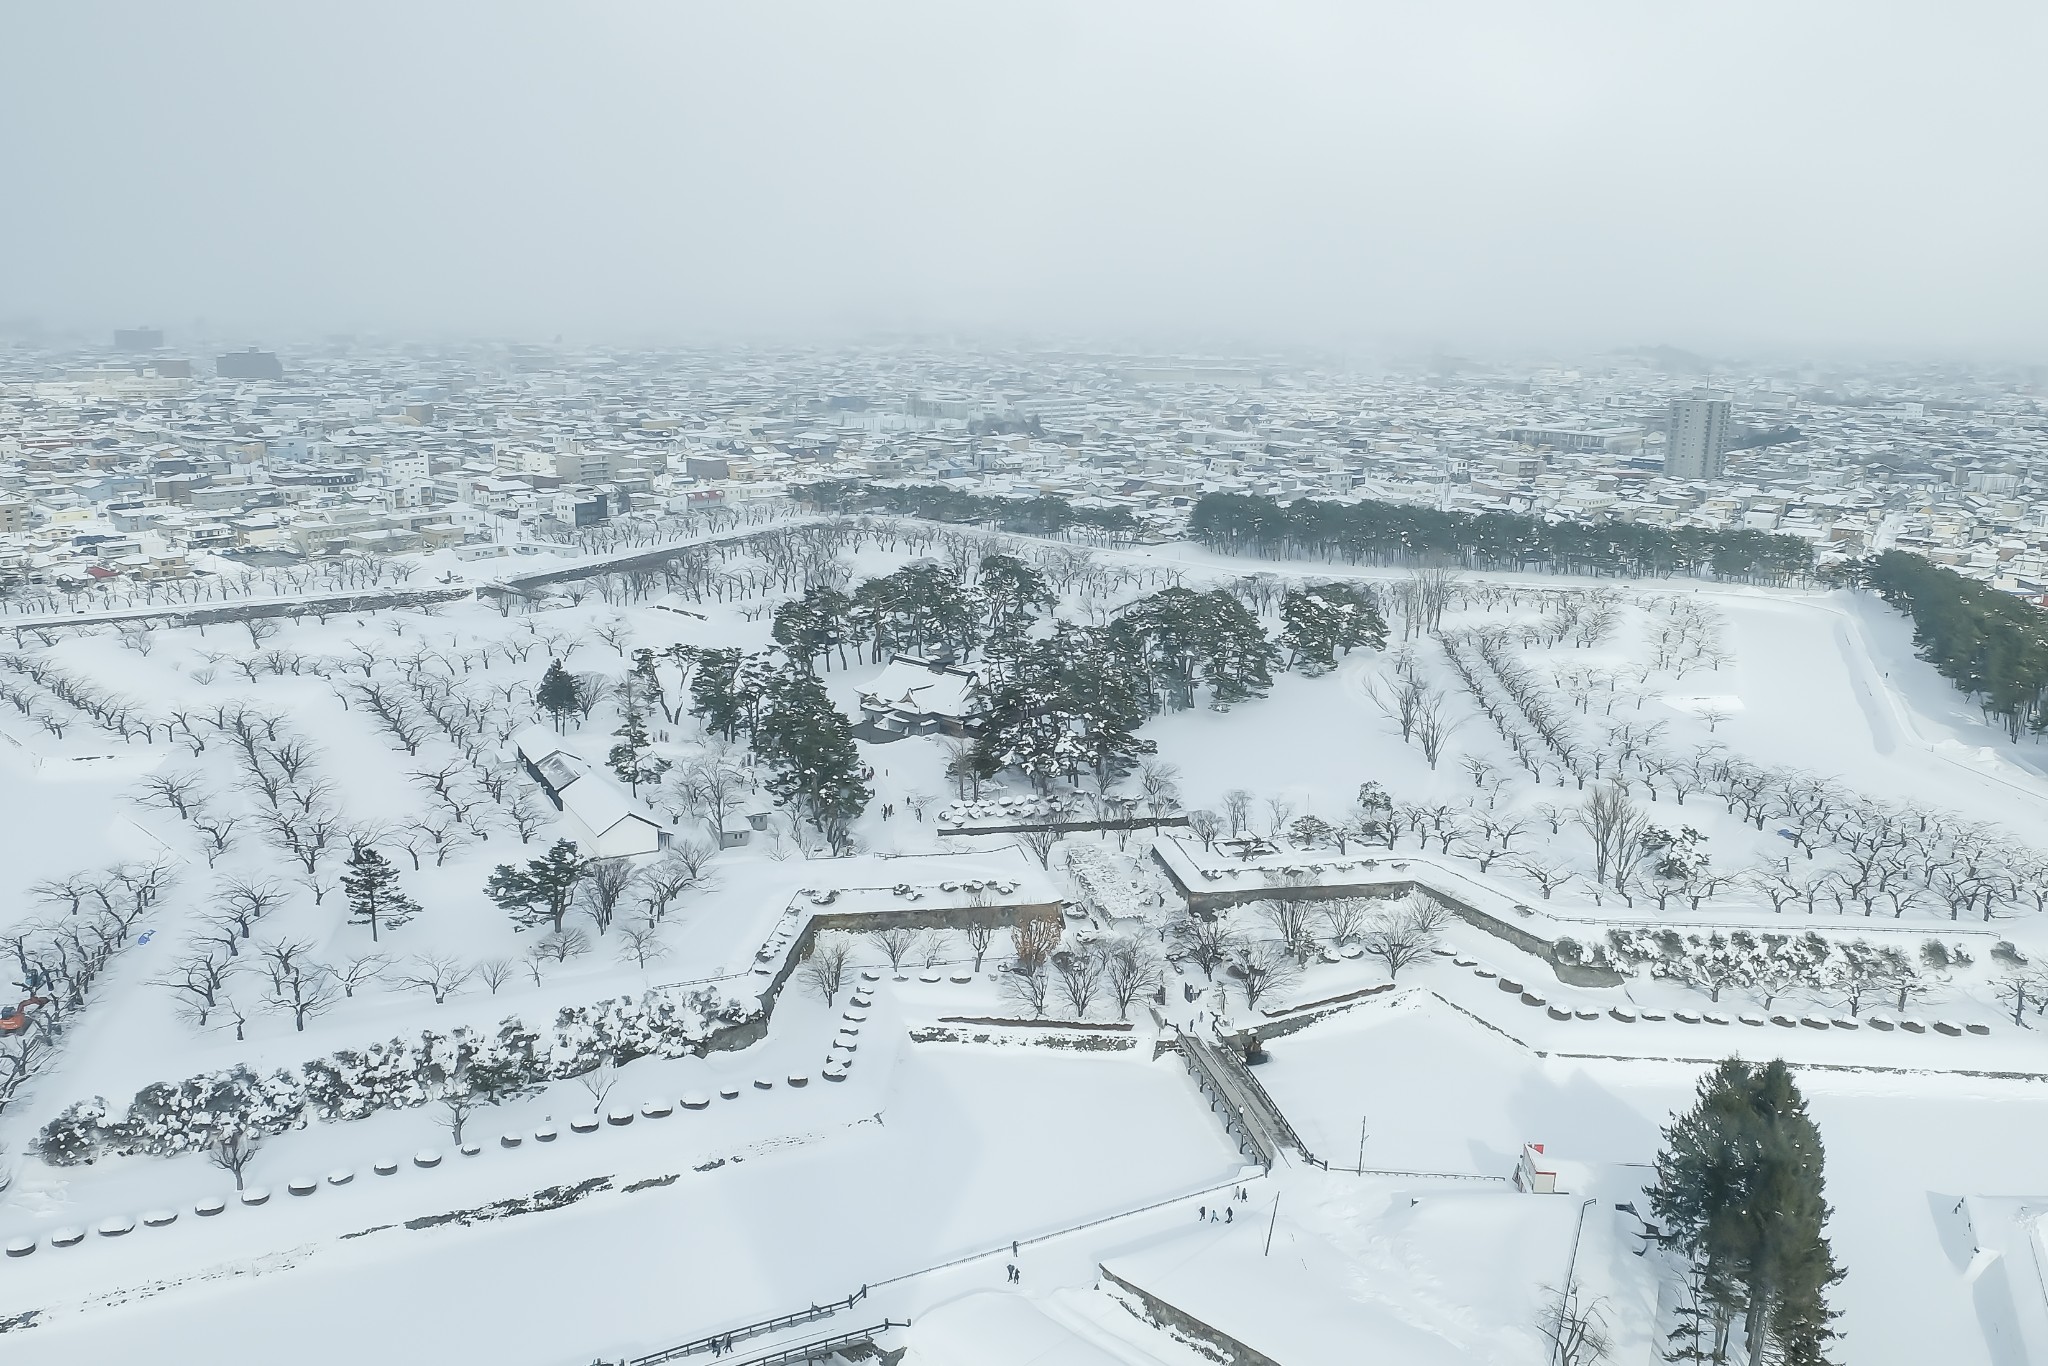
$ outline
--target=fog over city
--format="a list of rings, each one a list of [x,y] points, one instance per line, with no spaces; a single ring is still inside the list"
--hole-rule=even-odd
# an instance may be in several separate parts
[[[2039,79],[2048,12],[2028,4],[1105,4],[955,5],[398,4],[76,3],[10,6],[0,22],[1,319],[65,331],[136,323],[264,341],[342,331],[613,339],[838,338],[897,331],[1227,345],[1597,347],[1619,344],[2039,358],[2048,342],[2048,277],[2040,269],[2041,224],[2048,219],[2048,93]]]

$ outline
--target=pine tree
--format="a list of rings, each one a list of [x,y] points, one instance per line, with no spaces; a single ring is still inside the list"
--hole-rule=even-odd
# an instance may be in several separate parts
[[[397,869],[373,846],[359,842],[354,845],[341,882],[350,907],[350,923],[368,925],[374,942],[379,940],[380,928],[398,928],[420,912],[420,904],[405,894],[399,886]]]
[[[1714,1322],[1714,1358],[1724,1356],[1738,1314],[1741,1318],[1751,1366],[1758,1366],[1768,1346],[1789,1366],[1826,1366],[1825,1347],[1834,1334],[1824,1292],[1841,1278],[1822,1230],[1829,1213],[1823,1194],[1823,1153],[1819,1135],[1782,1059],[1760,1066],[1730,1058],[1700,1082],[1697,1103],[1668,1127],[1649,1203],[1664,1226],[1662,1241],[1691,1257]]]
[[[671,766],[668,760],[648,754],[650,742],[641,713],[636,704],[627,708],[620,727],[613,733],[621,741],[608,752],[607,761],[615,775],[629,786],[636,796],[639,784],[657,782]]]
[[[524,868],[510,864],[498,864],[487,886],[487,893],[522,929],[544,924],[559,933],[577,891],[589,870],[590,861],[579,856],[575,842],[566,839],[558,840],[542,857],[529,860]]]
[[[861,760],[848,718],[832,703],[817,680],[809,674],[790,672],[771,684],[753,736],[753,751],[773,770],[766,786],[779,800],[796,808],[836,847],[843,843],[852,823],[865,809],[872,795],[861,774]]]
[[[750,727],[751,711],[741,680],[745,657],[739,649],[724,648],[701,650],[697,660],[698,667],[690,685],[692,714],[697,717],[705,731],[719,734],[729,741],[736,739],[741,731]]]
[[[536,694],[536,703],[553,721],[559,733],[565,729],[567,718],[577,713],[581,708],[583,699],[581,686],[575,677],[566,671],[559,659],[552,659],[544,675]]]

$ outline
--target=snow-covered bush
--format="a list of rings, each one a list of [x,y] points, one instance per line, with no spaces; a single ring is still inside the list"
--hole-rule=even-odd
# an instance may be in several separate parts
[[[106,1133],[107,1103],[103,1097],[95,1097],[90,1100],[75,1102],[44,1127],[39,1136],[39,1150],[45,1161],[57,1166],[74,1166],[91,1162],[98,1154],[102,1136]]]
[[[1616,964],[1627,973],[1646,969],[1652,977],[1674,981],[1707,993],[1716,1003],[1729,988],[1749,992],[1769,1007],[1778,996],[1795,990],[1839,1001],[1854,1017],[1868,1000],[1893,996],[1901,1010],[1912,999],[1933,994],[1947,981],[1943,971],[1954,958],[1936,959],[1924,952],[1921,964],[1895,945],[1833,940],[1811,931],[1795,935],[1736,931],[1695,933],[1637,927],[1610,929],[1607,940]]]
[[[251,1132],[276,1134],[305,1118],[353,1121],[382,1111],[468,1097],[490,1104],[547,1082],[648,1056],[677,1057],[688,1055],[721,1027],[745,1022],[759,1007],[704,989],[686,993],[655,992],[563,1009],[546,1039],[514,1017],[502,1021],[495,1035],[427,1032],[413,1040],[397,1038],[359,1050],[344,1050],[262,1078],[238,1068],[144,1087],[116,1119],[102,1097],[74,1104],[43,1128],[37,1150],[53,1166],[83,1165],[105,1155],[171,1155],[210,1148],[229,1122]]]

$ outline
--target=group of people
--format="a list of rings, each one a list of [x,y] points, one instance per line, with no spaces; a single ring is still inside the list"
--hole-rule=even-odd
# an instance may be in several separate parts
[[[1198,1205],[1198,1222],[1221,1222],[1227,1224],[1234,1223],[1234,1203],[1248,1202],[1249,1196],[1248,1187],[1235,1187],[1231,1199],[1233,1204],[1218,1208],[1205,1205]]]

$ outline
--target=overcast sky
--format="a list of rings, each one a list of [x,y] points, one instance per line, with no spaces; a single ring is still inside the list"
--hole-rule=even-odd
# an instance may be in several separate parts
[[[1987,0],[1775,0],[1768,4],[1499,0],[1326,3],[728,3],[210,3],[206,0],[22,2],[0,14],[0,314],[83,328],[142,322],[271,340],[352,329],[609,339],[833,336],[876,329],[1254,343],[1878,349],[2048,357],[2048,5]]]

